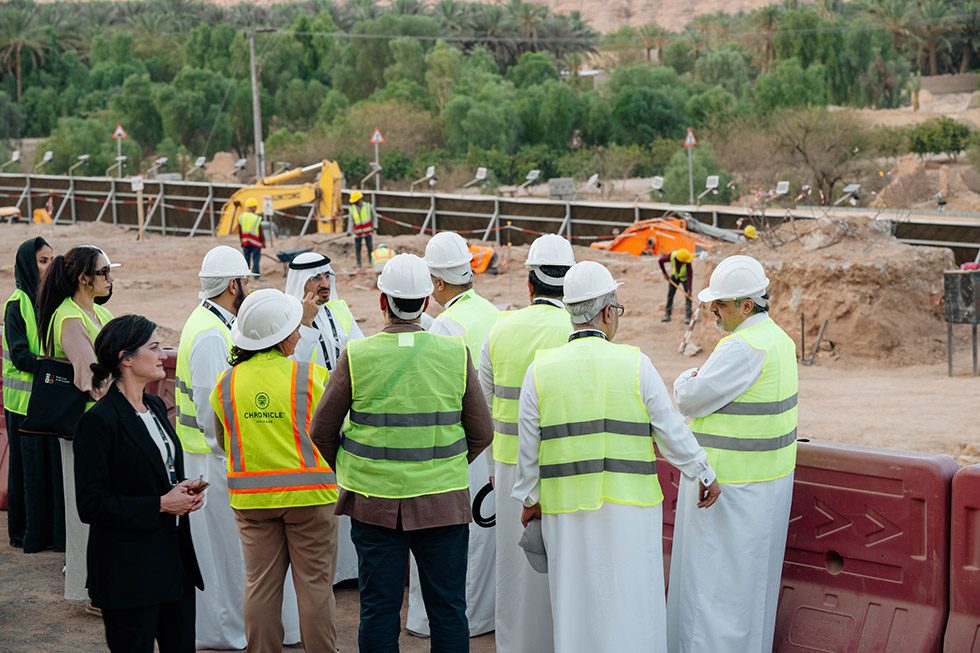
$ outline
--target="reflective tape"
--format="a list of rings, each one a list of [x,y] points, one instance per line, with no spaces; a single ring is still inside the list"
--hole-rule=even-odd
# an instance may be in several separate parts
[[[656,461],[640,461],[604,458],[581,461],[544,465],[540,465],[540,475],[541,479],[565,477],[606,472],[642,475],[657,475]]]
[[[599,419],[587,421],[553,425],[541,427],[540,434],[542,440],[555,438],[605,433],[630,436],[652,436],[652,425],[648,422],[630,422],[608,419]]]
[[[366,413],[350,410],[350,420],[361,425],[377,427],[421,427],[448,426],[458,424],[461,418],[461,411],[436,412],[428,413]]]
[[[176,388],[184,394],[192,401],[194,396],[192,388],[185,384],[180,378],[175,379],[175,384]]]
[[[296,364],[295,381],[295,391],[293,403],[294,412],[293,416],[294,426],[299,442],[302,466],[310,468],[317,466],[316,458],[314,453],[313,444],[309,436],[307,427],[309,412],[309,385],[311,364]]]
[[[32,388],[32,382],[22,380],[8,377],[3,377],[2,380],[3,386],[10,389],[23,391],[27,392],[31,392]]]
[[[198,431],[202,431],[196,419],[196,416],[189,415],[182,413],[178,408],[176,422],[182,426],[194,429]]]
[[[341,447],[348,453],[367,459],[409,462],[421,462],[454,457],[467,452],[468,448],[464,437],[449,445],[414,448],[403,448],[381,447],[363,444],[344,436],[341,442]]]
[[[781,401],[771,402],[731,402],[715,412],[715,414],[742,415],[779,415],[797,406],[798,400],[798,394],[795,394],[790,397]]]
[[[328,490],[336,486],[336,477],[333,472],[321,471],[304,471],[300,472],[275,474],[261,474],[241,476],[235,476],[229,475],[227,480],[229,491],[287,489],[303,486],[317,485],[326,486]]]
[[[503,399],[519,400],[521,387],[495,385],[493,386],[494,390],[494,396]]]
[[[239,448],[236,433],[236,425],[232,394],[232,377],[234,373],[234,368],[227,373],[223,377],[220,384],[221,391],[222,411],[224,416],[224,420],[229,433],[229,441],[228,452],[231,458],[233,471],[238,472],[243,472],[242,453]],[[231,481],[229,477],[229,486]]]
[[[12,358],[11,358],[8,350],[3,348],[2,353],[2,360],[7,361],[13,363]]]
[[[795,427],[791,432],[784,435],[770,438],[748,438],[714,435],[695,432],[693,433],[699,444],[703,447],[732,451],[755,452],[774,451],[789,446],[797,440],[797,431]]]
[[[517,436],[519,434],[518,429],[518,424],[494,419],[493,422],[493,427],[495,432],[505,435]]]

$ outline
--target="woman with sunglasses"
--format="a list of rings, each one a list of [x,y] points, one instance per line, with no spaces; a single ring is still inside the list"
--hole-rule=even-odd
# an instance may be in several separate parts
[[[75,386],[90,395],[92,402],[86,405],[87,409],[104,394],[104,389],[93,383],[91,364],[96,362],[93,340],[113,317],[102,305],[112,294],[112,268],[116,267],[102,250],[94,246],[86,245],[73,248],[64,255],[53,259],[42,281],[38,296],[38,330],[46,356],[68,360],[73,365]],[[71,600],[87,600],[88,594],[85,585],[86,546],[89,528],[80,521],[75,499],[74,456],[71,441],[61,440],[62,474],[65,500],[66,548],[65,598]]]

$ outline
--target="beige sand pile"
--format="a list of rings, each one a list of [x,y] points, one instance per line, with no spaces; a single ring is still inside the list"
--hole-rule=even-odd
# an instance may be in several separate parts
[[[891,366],[942,362],[945,350],[945,326],[942,309],[942,272],[955,267],[951,250],[904,245],[891,236],[886,224],[866,219],[834,220],[823,218],[784,224],[756,241],[714,248],[699,278],[705,284],[718,261],[731,254],[750,254],[763,262],[770,276],[771,311],[799,346],[801,338],[800,315],[805,316],[807,356],[812,350],[821,322],[829,321],[820,355],[821,359],[869,358]],[[696,342],[709,349],[721,336],[715,328],[713,316],[706,311],[696,329]]]

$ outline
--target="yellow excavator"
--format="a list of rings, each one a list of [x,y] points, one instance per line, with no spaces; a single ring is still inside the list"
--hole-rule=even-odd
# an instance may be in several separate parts
[[[221,209],[221,216],[217,231],[218,235],[229,235],[234,230],[239,215],[244,209],[247,200],[254,199],[260,210],[264,210],[266,198],[271,198],[272,210],[282,210],[309,203],[315,204],[314,218],[319,233],[333,233],[343,231],[341,184],[343,176],[336,161],[324,160],[317,163],[262,178],[256,184],[242,188],[234,193]],[[315,182],[284,184],[315,171],[320,171]]]

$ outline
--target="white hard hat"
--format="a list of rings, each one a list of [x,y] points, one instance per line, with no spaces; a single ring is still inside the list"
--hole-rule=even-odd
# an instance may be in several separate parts
[[[448,231],[436,234],[427,243],[425,251],[425,262],[431,274],[451,284],[462,284],[470,282],[473,273],[470,265],[473,255],[469,250],[465,240],[455,232]]]
[[[584,261],[573,264],[564,277],[564,295],[563,300],[565,304],[581,302],[600,297],[616,290],[622,284],[614,279],[608,269],[603,265],[594,261]]]
[[[433,289],[428,266],[425,261],[416,255],[403,253],[392,257],[385,265],[377,281],[377,287],[383,293],[393,298],[406,299],[420,299],[429,296]]]
[[[204,257],[199,275],[200,278],[227,278],[232,279],[253,276],[241,251],[223,245],[212,248]]]
[[[702,302],[710,302],[716,300],[731,299],[750,297],[765,303],[761,296],[769,284],[769,280],[762,265],[753,257],[742,255],[735,255],[726,258],[720,262],[711,275],[709,285],[698,293],[698,299]]]
[[[574,255],[570,242],[565,238],[555,234],[545,234],[534,240],[529,249],[525,265],[533,270],[535,275],[541,282],[554,286],[562,286],[564,278],[554,277],[546,274],[540,270],[540,266],[559,266],[570,267],[575,264]]]
[[[297,298],[289,296],[277,289],[262,289],[249,294],[242,303],[236,320],[230,329],[233,343],[240,348],[252,351],[262,350],[282,342],[299,326],[303,312],[302,304]]]

